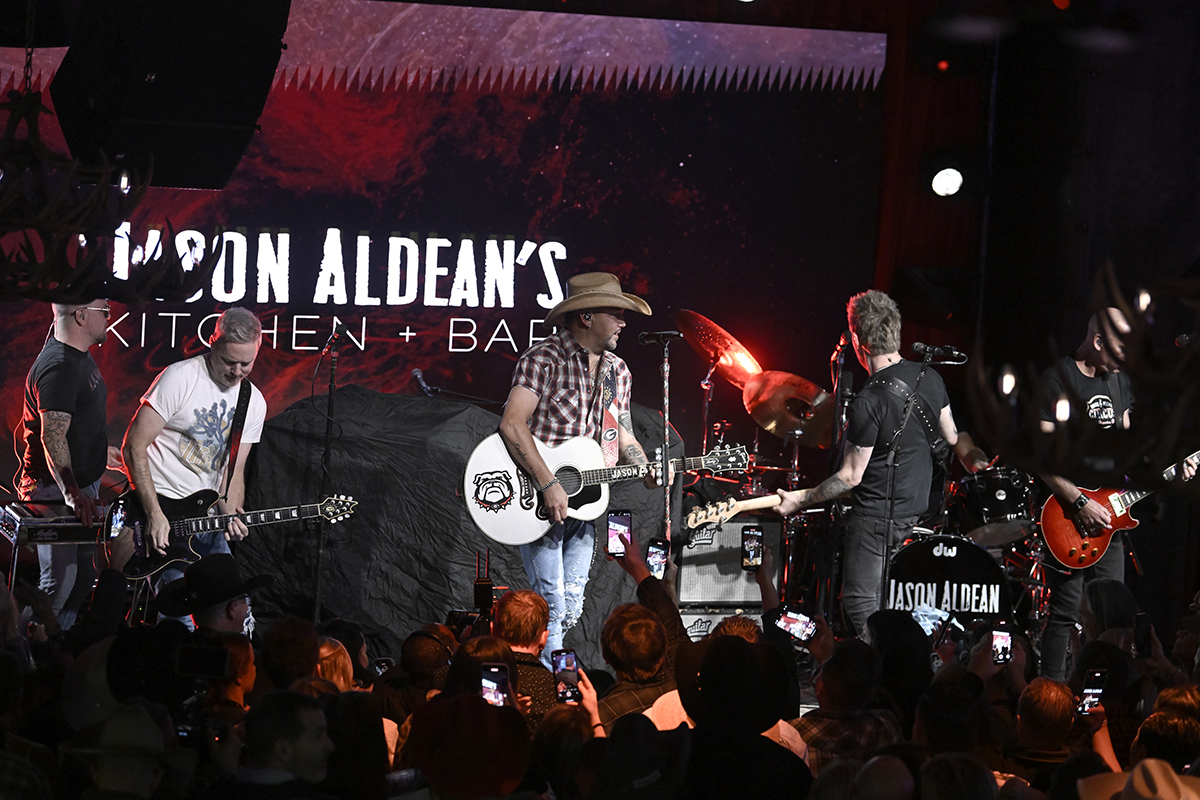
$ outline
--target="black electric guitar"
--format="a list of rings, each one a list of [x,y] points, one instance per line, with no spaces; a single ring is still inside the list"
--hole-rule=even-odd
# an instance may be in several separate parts
[[[296,521],[318,516],[331,523],[339,522],[352,514],[357,502],[346,496],[332,496],[319,503],[307,504],[235,514],[207,516],[207,512],[219,499],[218,492],[204,489],[180,500],[158,496],[159,504],[170,523],[169,539],[165,554],[157,554],[150,546],[148,532],[148,517],[134,491],[130,490],[119,496],[108,508],[100,535],[111,540],[128,528],[133,532],[135,551],[123,571],[127,577],[135,579],[148,577],[172,565],[181,569],[201,558],[192,546],[192,537],[198,534],[223,531],[230,520],[236,517],[248,526]]]

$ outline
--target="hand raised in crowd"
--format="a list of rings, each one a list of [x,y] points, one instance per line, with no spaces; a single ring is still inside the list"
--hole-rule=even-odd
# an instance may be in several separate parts
[[[133,536],[133,529],[126,527],[114,538],[97,547],[95,558],[95,565],[98,572],[108,569],[123,570],[134,552],[135,546]]]
[[[814,634],[808,641],[802,644],[819,663],[823,663],[830,658],[836,645],[836,641],[831,629],[823,616],[818,614],[812,617],[816,627]]]
[[[596,738],[603,738],[605,734],[600,718],[598,708],[598,698],[597,693],[583,669],[578,669],[579,680],[578,685],[582,700],[578,703],[571,701],[567,705],[581,705],[588,714],[593,727],[593,731]]]
[[[619,534],[619,538],[625,546],[625,556],[610,556],[638,585],[652,574],[651,573],[639,545],[635,541],[631,541],[631,537],[624,534]]]

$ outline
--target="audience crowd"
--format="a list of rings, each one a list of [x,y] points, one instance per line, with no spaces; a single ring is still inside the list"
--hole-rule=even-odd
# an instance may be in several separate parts
[[[1152,631],[1150,652],[1133,648],[1136,603],[1122,582],[1094,580],[1083,594],[1080,641],[1072,647],[1073,674],[1065,684],[1039,676],[1035,648],[1022,632],[995,622],[1012,633],[1011,661],[995,663],[990,624],[982,622],[935,642],[907,612],[881,611],[872,616],[863,639],[838,639],[820,616],[811,639],[797,640],[774,623],[782,613],[769,553],[757,575],[763,602],[761,624],[748,617],[730,616],[699,642],[690,640],[670,592],[651,574],[635,546],[616,562],[636,584],[638,602],[613,609],[600,636],[604,664],[582,664],[577,674],[547,669],[547,602],[529,589],[509,592],[480,620],[460,630],[433,621],[409,633],[395,662],[379,673],[360,625],[338,618],[320,624],[284,616],[246,636],[251,594],[267,577],[242,578],[229,554],[207,555],[159,595],[167,615],[156,625],[131,625],[126,618],[126,582],[120,571],[129,544],[120,542],[100,556],[102,570],[90,605],[69,629],[61,630],[44,594],[24,584],[0,592],[0,732],[0,798],[303,799],[468,798],[771,798],[877,800],[972,800],[976,798],[1200,798],[1200,718],[1196,630],[1180,630],[1169,653]],[[1085,713],[1078,707],[1087,676],[1099,690],[1099,702]],[[560,692],[574,689],[577,700],[559,701]],[[190,614],[194,631],[174,618]]]

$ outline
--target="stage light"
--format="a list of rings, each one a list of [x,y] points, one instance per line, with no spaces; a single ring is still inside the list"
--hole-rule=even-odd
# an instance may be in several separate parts
[[[1007,397],[1011,397],[1016,390],[1017,382],[1016,376],[1011,366],[1005,364],[999,380],[999,387],[1001,394]]]
[[[1151,304],[1152,300],[1151,295],[1144,289],[1139,289],[1137,297],[1137,307],[1140,313],[1145,314]]]
[[[931,181],[931,187],[935,194],[944,197],[954,195],[961,189],[963,182],[963,178],[962,174],[959,170],[952,168],[945,168],[937,172],[933,177]]]
[[[1064,395],[1058,398],[1055,405],[1055,418],[1058,423],[1062,424],[1069,420],[1071,411],[1071,403],[1067,397]]]

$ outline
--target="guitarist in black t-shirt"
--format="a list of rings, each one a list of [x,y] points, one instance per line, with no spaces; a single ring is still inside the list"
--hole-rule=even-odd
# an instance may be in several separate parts
[[[1058,400],[1065,397],[1079,398],[1086,407],[1087,416],[1101,428],[1129,427],[1132,395],[1129,377],[1121,372],[1124,361],[1124,345],[1121,337],[1130,332],[1131,327],[1119,309],[1110,307],[1092,316],[1084,339],[1073,356],[1065,356],[1043,375],[1042,431],[1054,432]],[[1118,531],[1113,536],[1107,551],[1088,568],[1074,570],[1046,569],[1046,579],[1051,591],[1047,625],[1042,637],[1042,674],[1056,680],[1065,680],[1067,647],[1071,630],[1077,622],[1084,584],[1098,578],[1124,579],[1124,549]],[[1110,509],[1083,493],[1076,484],[1061,475],[1043,474],[1042,478],[1054,494],[1063,510],[1082,531],[1098,532],[1111,526],[1113,521]],[[1195,463],[1186,461],[1183,470],[1183,478],[1188,481],[1195,473]]]
[[[852,511],[844,520],[843,583],[842,594],[844,615],[857,634],[865,634],[867,617],[881,606],[880,590],[889,508],[893,509],[893,552],[909,536],[918,517],[926,511],[933,471],[931,444],[940,436],[970,472],[988,467],[988,459],[966,432],[958,432],[942,378],[933,370],[925,370],[911,416],[897,445],[894,505],[888,499],[887,451],[904,415],[905,398],[913,392],[921,366],[899,356],[901,319],[897,304],[884,293],[872,290],[852,297],[846,307],[854,352],[871,377],[849,406],[845,454],[839,471],[814,488],[779,492],[782,502],[777,511],[785,515],[852,493]]]

